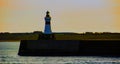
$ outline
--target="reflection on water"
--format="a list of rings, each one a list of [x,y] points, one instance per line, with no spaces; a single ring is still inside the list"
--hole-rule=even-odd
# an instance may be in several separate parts
[[[29,57],[31,56],[27,57],[19,56],[17,55],[19,47],[19,44],[21,43],[17,42],[0,42],[0,64],[3,63],[31,63],[32,64],[33,63],[42,64],[46,63],[44,64],[78,64],[76,63],[85,64],[94,64],[98,63],[103,64],[115,64],[120,63],[120,58],[117,58],[113,57],[115,58],[109,57],[98,57],[88,56],[90,57],[86,56],[84,56],[74,57],[76,56],[72,57]]]

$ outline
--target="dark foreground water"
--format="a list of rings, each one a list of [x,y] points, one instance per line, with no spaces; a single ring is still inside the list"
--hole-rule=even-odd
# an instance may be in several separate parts
[[[120,64],[120,57],[104,57],[90,56],[80,56],[76,57],[78,56],[70,57],[32,57],[28,56],[30,57],[25,57],[19,56],[17,55],[19,47],[20,42],[0,42],[0,64],[10,64],[8,63],[13,64],[13,63],[18,64],[34,64],[32,63],[37,64]]]

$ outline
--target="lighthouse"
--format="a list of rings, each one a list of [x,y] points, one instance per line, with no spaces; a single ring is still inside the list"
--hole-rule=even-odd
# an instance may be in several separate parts
[[[45,23],[44,34],[52,34],[51,25],[51,18],[49,14],[51,12],[47,11],[46,13],[46,17],[43,19],[45,19]]]
[[[49,14],[51,13],[48,11],[47,10],[46,15],[44,18],[45,22],[44,31],[42,34],[43,35],[39,35],[38,40],[42,40],[40,39],[45,40],[51,40],[56,39],[54,37],[54,33],[52,33],[51,26],[51,18]]]

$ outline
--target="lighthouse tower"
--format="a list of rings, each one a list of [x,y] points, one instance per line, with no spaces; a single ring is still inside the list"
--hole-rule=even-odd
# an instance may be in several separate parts
[[[44,34],[52,34],[51,27],[51,21],[50,23],[51,19],[51,18],[49,14],[49,10],[48,12],[47,10],[45,20],[45,25]]]

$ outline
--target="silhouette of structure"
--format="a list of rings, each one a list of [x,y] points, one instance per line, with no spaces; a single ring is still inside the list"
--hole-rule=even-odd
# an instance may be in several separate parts
[[[52,34],[51,26],[50,22],[51,18],[48,11],[46,12],[45,23],[45,28],[44,32],[42,36],[40,34],[39,36],[39,40],[21,40],[20,46],[19,49],[18,55],[23,56],[120,56],[120,50],[119,52],[120,48],[120,40],[116,41],[118,40],[55,40],[54,37],[53,32]],[[89,37],[92,34],[94,33],[89,32],[91,33],[88,32]],[[66,38],[68,38],[67,36]]]
[[[51,18],[49,14],[51,12],[47,11],[46,14],[45,21],[45,25],[44,34],[52,34],[51,25]]]

